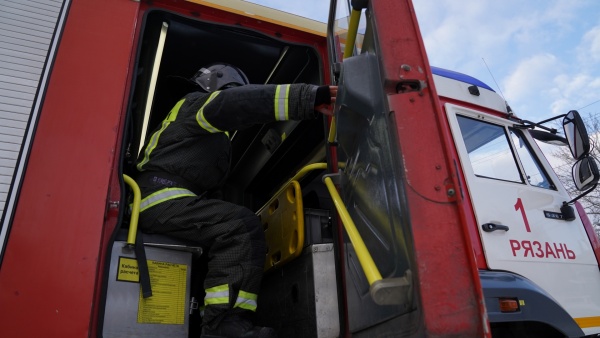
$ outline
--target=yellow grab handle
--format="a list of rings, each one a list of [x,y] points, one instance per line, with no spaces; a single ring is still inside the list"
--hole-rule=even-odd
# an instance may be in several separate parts
[[[359,10],[352,9],[348,28],[346,41],[344,49],[344,53],[343,57],[346,58],[352,55],[356,39],[359,24],[361,15],[361,11]]]
[[[310,164],[304,167],[295,174],[295,176],[290,179],[289,182],[293,181],[297,181],[300,179],[309,172],[313,170],[322,169],[327,169],[327,163],[322,162],[320,163],[316,163]]]
[[[356,39],[361,15],[361,11],[359,10],[352,9],[350,18],[349,23],[349,27],[347,33],[347,37],[346,42],[344,48],[344,52],[343,57],[344,59],[352,56]],[[336,120],[335,116],[331,118],[331,122],[328,139],[328,143],[334,143],[336,138],[336,132],[335,128],[336,124]]]
[[[382,277],[366,246],[346,208],[331,178],[325,176],[324,181],[333,200],[336,208],[352,244],[355,250],[360,263],[370,285],[382,279]]]
[[[129,176],[124,174],[123,176],[125,183],[129,185],[133,192],[133,201],[131,209],[131,217],[130,224],[127,241],[128,244],[133,245],[135,244],[140,208],[141,196],[141,192],[136,182]]]

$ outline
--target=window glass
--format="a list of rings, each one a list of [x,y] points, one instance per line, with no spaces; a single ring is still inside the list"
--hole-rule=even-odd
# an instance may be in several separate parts
[[[461,132],[474,173],[476,176],[520,183],[524,183],[522,178],[514,155],[511,149],[505,128],[501,126],[462,116],[457,116]]]
[[[348,0],[340,0],[336,2],[335,19],[333,25],[334,40],[333,44],[335,51],[334,50],[336,62],[342,61],[347,39],[349,34],[351,11],[352,7],[350,5]],[[365,17],[365,10],[362,9],[357,31],[356,40],[354,47],[354,55],[359,55],[361,50],[367,25]]]
[[[518,156],[525,171],[527,181],[530,185],[548,189],[556,189],[544,171],[541,165],[534,154],[529,145],[524,138],[521,131],[512,129],[510,129],[509,132],[513,143],[517,152]]]

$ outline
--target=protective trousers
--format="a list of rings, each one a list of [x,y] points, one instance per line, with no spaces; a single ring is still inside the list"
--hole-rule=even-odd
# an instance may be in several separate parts
[[[208,271],[203,285],[206,293],[203,325],[206,325],[213,330],[226,315],[244,315],[249,311],[256,312],[257,294],[260,287],[266,252],[264,233],[259,218],[247,208],[221,200],[211,199],[203,199],[199,197],[183,197],[162,202],[145,210],[140,213],[140,228],[147,233],[159,233],[199,244],[203,249],[208,261]]]

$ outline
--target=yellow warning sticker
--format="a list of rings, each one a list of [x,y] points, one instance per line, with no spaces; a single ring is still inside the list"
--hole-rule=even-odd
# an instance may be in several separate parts
[[[152,297],[147,298],[143,298],[141,288],[140,292],[138,308],[138,323],[165,324],[184,324],[184,320],[187,312],[185,301],[187,286],[187,272],[188,266],[184,264],[180,264],[148,260],[148,266],[152,291]]]
[[[119,262],[118,266],[117,279],[118,281],[139,282],[139,275],[138,264],[136,259],[124,257],[119,257]]]

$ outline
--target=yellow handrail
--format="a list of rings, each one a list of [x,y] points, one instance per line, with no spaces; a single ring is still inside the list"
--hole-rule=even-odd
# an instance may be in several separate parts
[[[131,217],[128,235],[127,240],[127,244],[134,245],[136,237],[139,216],[141,199],[141,192],[136,182],[129,176],[124,174],[123,176],[125,183],[129,185],[133,192],[133,202],[131,208]]]
[[[370,285],[382,279],[382,277],[366,246],[348,212],[331,178],[325,176],[324,181],[334,202],[336,208],[352,244],[364,272]]]
[[[331,178],[327,177],[323,180],[331,195],[338,213],[354,247],[360,263],[368,280],[370,285],[382,279],[382,277],[354,223],[347,210]],[[346,58],[352,56],[357,35],[361,14],[360,10],[352,9],[347,33],[347,37],[343,57]],[[331,122],[328,140],[332,144],[335,140],[335,134],[336,120],[334,116]]]
[[[335,116],[332,116],[331,121],[329,132],[328,141],[331,144],[335,142],[336,138],[336,120]]]
[[[306,166],[301,169],[290,179],[284,184],[280,188],[267,203],[264,204],[263,207],[256,212],[258,214],[265,208],[269,206],[280,193],[293,181],[299,181],[303,177],[309,172],[313,170],[322,169],[327,169],[327,163],[320,162],[322,163],[316,163],[310,164]]]
[[[356,39],[360,20],[361,15],[361,11],[359,10],[352,9],[347,33],[347,37],[343,57],[346,58],[352,55]]]
[[[344,59],[350,57],[353,53],[357,35],[361,15],[361,11],[359,10],[352,9],[349,22],[349,27],[347,31],[347,36],[343,57]],[[331,121],[328,139],[328,143],[334,143],[336,138],[336,118],[334,115],[331,120]]]
[[[294,177],[293,177],[288,181],[297,181],[303,177],[309,172],[313,170],[322,169],[327,169],[327,163],[314,163],[308,165],[304,167],[296,173]]]

